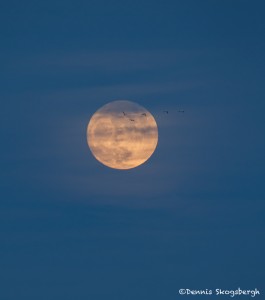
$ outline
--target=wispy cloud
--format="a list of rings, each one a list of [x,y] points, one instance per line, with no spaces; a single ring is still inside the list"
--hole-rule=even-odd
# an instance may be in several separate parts
[[[123,72],[145,70],[151,70],[164,67],[168,68],[190,62],[199,57],[204,51],[198,50],[194,51],[174,49],[168,50],[152,50],[102,51],[93,52],[83,51],[69,53],[65,52],[61,53],[43,54],[39,54],[32,57],[24,57],[23,60],[16,60],[16,67],[26,65],[30,68],[54,68],[54,67],[72,70],[77,68],[81,70],[84,69],[90,69],[108,72]]]

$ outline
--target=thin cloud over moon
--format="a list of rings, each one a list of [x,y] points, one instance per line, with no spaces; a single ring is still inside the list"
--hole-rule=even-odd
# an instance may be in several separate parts
[[[109,167],[117,169],[130,169],[139,166],[149,159],[155,150],[158,142],[158,131],[156,122],[153,116],[146,109],[139,105],[130,101],[124,100],[117,101],[114,101],[105,105],[96,112],[92,117],[88,125],[87,132],[87,142],[92,153],[98,161]]]

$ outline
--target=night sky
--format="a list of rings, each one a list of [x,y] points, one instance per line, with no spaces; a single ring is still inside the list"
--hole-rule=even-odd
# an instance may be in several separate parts
[[[199,296],[181,296],[178,292],[180,288],[199,289],[258,289],[265,292],[265,238],[265,193],[264,189],[265,175],[265,36],[264,1],[226,0],[208,0],[82,1],[57,0],[35,1],[8,0],[0,4],[0,137],[0,300],[146,300],[203,299]],[[86,136],[87,125],[94,112],[105,104],[115,100],[131,100],[143,106],[153,114],[158,124],[159,136],[158,146],[152,157],[142,165],[132,170],[116,170],[105,167],[93,157],[87,145]],[[184,109],[185,113],[178,113],[177,109]]]

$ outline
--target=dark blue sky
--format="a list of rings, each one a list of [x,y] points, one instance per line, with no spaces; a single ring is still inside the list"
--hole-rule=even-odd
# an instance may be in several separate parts
[[[0,300],[73,300],[93,299],[138,300],[183,299],[188,297],[178,295],[179,288],[202,289],[215,289],[258,288],[265,292],[264,279],[264,235],[265,181],[264,96],[265,38],[264,1],[199,1],[55,1],[26,1],[10,0],[0,4],[0,63],[0,100],[1,165],[0,172]],[[146,164],[129,171],[107,169],[93,158],[86,144],[86,126],[93,113],[105,103],[119,99],[134,101],[147,108],[156,117],[159,128],[159,142],[156,152]],[[185,108],[185,114],[177,114],[177,108]],[[167,117],[161,113],[165,108],[171,111]]]

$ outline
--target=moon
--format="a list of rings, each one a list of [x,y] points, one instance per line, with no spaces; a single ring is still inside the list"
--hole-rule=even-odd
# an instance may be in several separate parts
[[[143,107],[136,103],[125,100],[117,100],[109,103],[103,106],[92,115],[87,127],[87,143],[94,157],[103,164],[108,167],[121,170],[134,168],[142,164],[148,160],[155,151],[158,141],[158,129],[157,124],[152,114]]]

